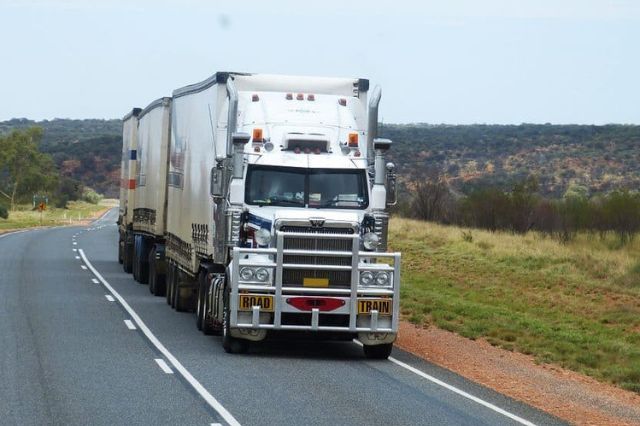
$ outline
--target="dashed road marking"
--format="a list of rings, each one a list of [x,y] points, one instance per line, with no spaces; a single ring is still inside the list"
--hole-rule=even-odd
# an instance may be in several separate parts
[[[128,303],[104,278],[95,268],[87,258],[83,250],[81,248],[79,251],[85,263],[106,289],[111,292],[125,310],[126,310],[149,341],[168,361],[171,365],[194,389],[206,402],[212,408],[231,426],[240,426],[240,424],[230,412],[199,382],[157,338]]]
[[[99,281],[97,279],[93,278],[92,277],[92,282],[95,284],[99,284]]]
[[[129,329],[131,330],[135,330],[137,329],[136,327],[131,320],[124,320],[124,322]]]
[[[115,302],[115,298],[114,300],[113,296],[109,295],[105,295],[105,298],[110,302]]]
[[[79,256],[75,256],[75,259],[79,259],[78,260],[82,258]]]
[[[87,270],[87,267],[85,265],[81,265],[81,267],[83,270]]]
[[[153,360],[155,360],[155,361],[158,365],[163,371],[164,373],[169,374],[173,374],[173,372],[171,369],[163,359],[158,358]]]

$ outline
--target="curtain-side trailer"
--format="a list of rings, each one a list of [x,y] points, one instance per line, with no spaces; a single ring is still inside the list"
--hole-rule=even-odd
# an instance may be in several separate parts
[[[141,108],[133,108],[132,111],[123,117],[123,143],[121,161],[120,198],[118,225],[119,230],[118,259],[123,265],[125,272],[131,272],[133,263],[133,212],[135,197],[135,182],[137,143],[138,118]]]
[[[134,248],[133,265],[133,276],[136,281],[149,284],[150,292],[157,295],[164,295],[165,283],[164,255],[165,249],[166,214],[167,188],[166,181],[169,157],[168,153],[170,134],[171,98],[165,97],[153,102],[138,114],[138,131],[136,179],[136,193],[133,214]]]

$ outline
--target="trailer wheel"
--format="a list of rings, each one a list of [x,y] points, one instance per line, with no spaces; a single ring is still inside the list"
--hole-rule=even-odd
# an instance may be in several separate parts
[[[140,251],[137,256],[138,266],[138,282],[142,284],[148,284],[149,280],[149,274],[148,251],[149,253],[148,247],[150,242],[147,238],[141,237]]]
[[[174,266],[172,265],[168,265],[167,270],[166,291],[166,300],[167,304],[172,305],[173,295],[173,286]]]
[[[370,345],[364,345],[363,349],[365,357],[369,359],[387,359],[390,355],[393,347],[393,343],[386,343],[388,344]]]
[[[118,244],[118,262],[121,264],[123,264],[123,242],[120,238]]]
[[[189,311],[191,306],[189,297],[183,297],[181,294],[181,284],[180,273],[177,268],[174,275],[173,298],[173,302],[172,306],[176,311],[180,312],[184,312]],[[182,287],[185,288],[184,284]]]
[[[229,293],[229,288],[227,287],[224,294],[224,302],[222,335],[222,345],[225,352],[232,354],[238,354],[245,353],[248,348],[248,343],[244,340],[232,337],[230,333],[230,316]]]
[[[137,244],[135,244],[135,240],[134,238],[133,252],[132,269],[132,273],[133,279],[137,282],[139,282],[139,252],[137,249]]]
[[[127,235],[125,235],[125,239],[123,242],[123,268],[124,272],[128,273],[132,273],[133,269],[133,245],[128,243],[127,242]]]
[[[156,248],[155,244],[149,252],[148,260],[149,266],[149,288],[150,292],[156,296],[164,296],[166,289],[166,281],[165,276],[157,273],[156,252]]]

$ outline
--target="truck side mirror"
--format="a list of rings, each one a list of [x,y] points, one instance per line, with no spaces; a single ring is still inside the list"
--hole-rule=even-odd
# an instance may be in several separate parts
[[[211,169],[210,176],[210,193],[214,198],[218,198],[223,196],[223,165],[222,161],[217,161],[216,166]]]
[[[386,188],[386,202],[387,206],[393,206],[397,204],[397,182],[394,163],[390,162],[386,164],[386,180],[385,184]]]

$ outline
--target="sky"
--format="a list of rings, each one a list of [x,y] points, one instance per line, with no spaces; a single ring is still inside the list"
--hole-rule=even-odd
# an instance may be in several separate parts
[[[158,97],[170,95],[173,89],[203,80],[217,71],[233,71],[366,78],[382,87],[381,117],[386,123],[506,124],[533,123],[576,124],[640,123],[640,0],[497,0],[385,1],[335,0],[309,1],[119,0],[0,0],[0,120],[23,117],[37,120],[59,118],[120,118],[134,106],[143,107]]]

